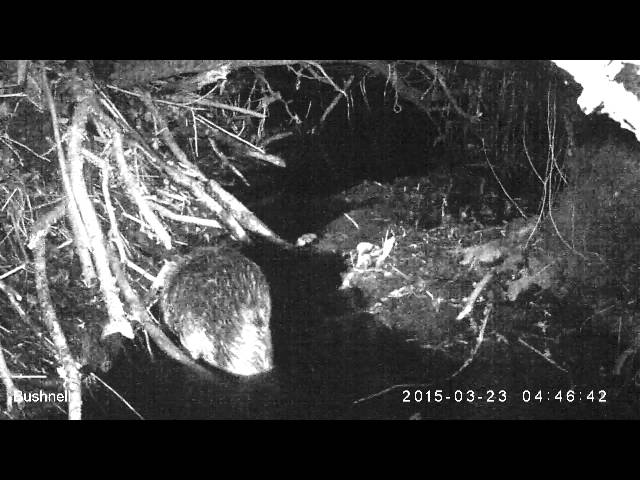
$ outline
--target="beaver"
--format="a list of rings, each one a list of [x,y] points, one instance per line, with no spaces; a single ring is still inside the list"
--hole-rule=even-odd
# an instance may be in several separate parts
[[[258,265],[244,255],[237,246],[223,242],[215,247],[196,250],[179,261],[177,267],[166,280],[160,303],[164,322],[179,338],[182,345],[195,360],[201,360],[212,366],[234,375],[244,377],[267,372],[273,369],[272,345],[270,328],[271,306],[270,288],[265,276]]]

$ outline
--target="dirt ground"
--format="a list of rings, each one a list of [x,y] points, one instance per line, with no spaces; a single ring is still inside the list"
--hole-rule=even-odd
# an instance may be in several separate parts
[[[365,183],[347,191],[345,201],[359,206],[337,218],[326,227],[317,248],[349,252],[350,269],[343,276],[343,287],[357,288],[365,297],[365,311],[373,317],[375,323],[399,335],[405,343],[422,352],[427,368],[421,373],[406,365],[406,385],[371,393],[356,400],[352,412],[356,417],[379,418],[382,410],[397,418],[636,418],[638,413],[638,387],[628,384],[612,374],[613,365],[621,353],[620,338],[610,334],[610,327],[623,313],[610,306],[606,318],[586,308],[581,300],[555,294],[545,281],[522,283],[525,270],[544,254],[534,243],[524,256],[521,249],[527,238],[512,234],[532,219],[512,218],[498,223],[495,211],[482,205],[457,209],[446,208],[438,226],[430,227],[443,212],[436,188],[430,188],[428,179],[405,178],[388,185]],[[390,234],[395,238],[394,248],[379,266],[358,254],[357,245],[363,241],[381,247]],[[478,296],[469,315],[457,320],[476,284],[492,272],[494,276]],[[477,245],[490,246],[497,243],[506,254],[502,257],[486,249],[473,249]],[[440,390],[445,400],[428,399]],[[501,391],[506,400],[491,398]]]

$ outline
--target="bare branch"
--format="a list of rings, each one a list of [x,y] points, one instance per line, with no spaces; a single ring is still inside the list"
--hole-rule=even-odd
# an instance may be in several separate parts
[[[57,371],[64,381],[64,385],[68,398],[68,418],[72,420],[81,419],[82,400],[81,391],[81,376],[79,370],[79,365],[73,357],[69,348],[63,331],[59,323],[53,306],[46,273],[45,244],[45,237],[50,228],[64,213],[64,205],[60,205],[43,216],[33,225],[29,247],[33,250],[35,274],[36,290],[42,314],[42,322],[49,331],[52,340],[55,347],[55,352],[58,362],[63,367]]]
[[[41,81],[49,106],[58,155],[58,159],[60,166],[60,173],[67,198],[68,205],[67,212],[71,225],[77,254],[80,260],[83,276],[84,283],[88,286],[92,285],[96,279],[96,275],[89,250],[89,237],[81,217],[80,211],[76,203],[72,190],[68,162],[62,144],[62,139],[60,134],[55,106],[44,68],[41,73]]]

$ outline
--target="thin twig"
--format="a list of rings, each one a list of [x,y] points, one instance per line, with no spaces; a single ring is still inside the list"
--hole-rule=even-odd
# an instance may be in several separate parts
[[[327,83],[333,87],[335,91],[339,92],[342,95],[347,99],[349,99],[345,91],[346,89],[342,89],[336,85],[332,78],[328,75],[324,69],[319,63],[312,61],[307,60],[306,63],[312,65],[321,72],[323,76],[327,81]]]
[[[353,401],[353,404],[358,404],[372,399],[383,395],[399,388],[425,388],[434,384],[432,383],[428,384],[396,384],[388,387],[375,393],[366,396]]]
[[[360,229],[359,225],[356,222],[353,218],[346,213],[343,213],[344,216],[354,225],[356,229]]]
[[[196,115],[196,119],[205,125],[213,128],[233,138],[239,142],[244,144],[254,150],[263,154],[267,154],[265,150],[257,146],[237,135],[219,126],[208,119],[200,115]]]
[[[111,197],[109,187],[109,178],[110,170],[107,163],[103,161],[103,167],[101,168],[102,182],[102,189],[105,209],[109,218],[110,228],[110,237],[116,244],[121,261],[125,262],[127,257],[123,241],[118,229],[118,225],[113,205],[111,201]]]
[[[485,313],[475,345],[470,355],[459,369],[450,376],[447,380],[449,380],[455,377],[460,374],[463,370],[469,366],[475,357],[480,347],[483,342],[485,330],[491,313],[493,309],[493,304],[489,303],[485,309]]]
[[[39,158],[49,163],[51,162],[51,160],[36,152],[26,145],[14,139],[13,139],[6,134],[5,134],[0,137],[4,142],[9,142],[14,143],[28,151],[38,158]]]
[[[150,202],[151,208],[155,209],[161,216],[177,221],[185,223],[189,223],[203,226],[218,229],[223,229],[222,225],[217,220],[178,214],[163,206],[155,202]]]
[[[557,363],[547,356],[542,352],[538,350],[534,347],[529,344],[520,337],[519,336],[518,341],[520,343],[532,351],[540,356],[558,369],[566,373],[570,373],[566,369],[557,364]]]
[[[137,412],[133,406],[116,391],[99,377],[92,372],[90,376],[98,381],[106,388],[110,391],[132,411],[139,419],[144,420],[144,418],[141,414]]]
[[[235,175],[239,177],[246,186],[251,186],[247,180],[241,172],[233,165],[231,163],[228,157],[218,148],[216,143],[214,139],[208,138],[209,143],[211,148],[216,155],[221,161],[223,165],[231,170]],[[196,124],[194,121],[194,126]]]
[[[522,210],[517,203],[511,196],[506,189],[501,181],[488,157],[485,145],[484,138],[482,138],[483,151],[485,159],[491,170],[493,175],[503,192],[507,197],[511,203],[515,206],[521,216],[526,219],[527,217],[525,213]]]
[[[4,292],[14,310],[17,312],[21,319],[26,319],[26,313],[22,308],[19,302],[22,298],[11,286],[4,282],[5,281],[0,280],[0,291]]]
[[[540,182],[544,184],[544,181],[533,163],[528,150],[525,139],[525,134],[523,130],[523,132],[522,139],[525,155],[530,165],[532,170],[539,180]],[[523,128],[524,130],[524,126],[525,122],[523,118],[523,120]]]
[[[12,275],[18,271],[22,270],[25,268],[26,264],[22,263],[24,264],[18,265],[20,266],[15,267],[9,271],[4,273],[5,274],[0,275],[0,280],[2,280]]]
[[[354,75],[351,75],[350,78],[345,81],[343,89],[336,96],[331,103],[326,109],[320,119],[319,123],[322,124],[326,119],[331,112],[338,104],[342,96],[345,96],[344,92],[349,88],[355,77]]]
[[[16,390],[15,384],[13,383],[12,376],[9,370],[5,360],[3,350],[0,344],[0,377],[5,387],[6,393],[6,409],[8,413],[11,413],[13,409],[13,404],[14,394]]]
[[[456,318],[458,321],[463,319],[470,314],[476,301],[480,294],[494,276],[494,272],[492,270],[484,276],[478,283],[471,294],[468,298],[465,308],[460,312]]]

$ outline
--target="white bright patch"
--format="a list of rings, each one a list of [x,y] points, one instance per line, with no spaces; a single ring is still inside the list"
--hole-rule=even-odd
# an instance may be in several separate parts
[[[253,316],[256,314],[250,310],[243,313],[247,317],[243,322],[243,328],[232,349],[235,354],[230,361],[229,370],[238,375],[254,375],[272,369],[271,360],[267,355],[267,350],[268,346],[265,342],[265,339],[260,337],[259,331],[253,323]]]
[[[130,323],[124,319],[122,320],[111,320],[103,327],[102,336],[103,339],[107,337],[116,333],[119,333],[125,337],[130,339],[134,339],[134,333]]]
[[[273,366],[271,358],[266,350],[270,347],[269,339],[261,338],[258,330],[253,323],[255,313],[249,309],[241,312],[243,327],[234,343],[227,346],[230,355],[229,362],[225,365],[219,365],[216,361],[214,353],[215,346],[209,336],[203,331],[194,331],[186,335],[181,335],[181,342],[195,360],[201,359],[210,364],[236,375],[247,376],[258,374],[271,370]]]
[[[625,63],[640,65],[640,60],[551,60],[557,65],[573,75],[576,81],[582,85],[583,91],[578,100],[580,106],[587,115],[600,105],[603,105],[602,112],[607,114],[619,123],[621,127],[633,132],[640,141],[640,100],[632,93],[624,89],[623,85],[613,80],[623,67]]]
[[[211,353],[214,349],[214,344],[206,334],[202,331],[192,331],[191,333],[181,336],[181,342],[195,360],[202,358],[210,364],[214,364]]]

